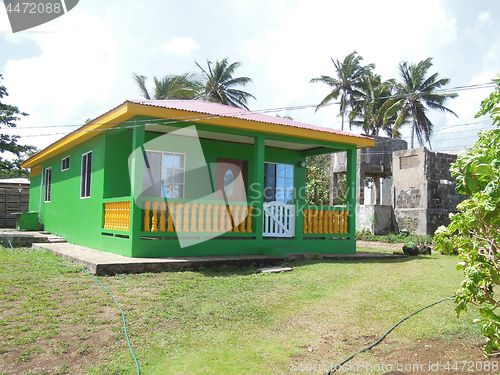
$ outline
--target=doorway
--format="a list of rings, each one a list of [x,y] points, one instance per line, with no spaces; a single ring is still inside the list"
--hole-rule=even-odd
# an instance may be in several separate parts
[[[217,176],[216,180],[217,200],[236,201],[246,201],[247,198],[246,193],[246,183],[247,161],[229,159],[217,158]]]

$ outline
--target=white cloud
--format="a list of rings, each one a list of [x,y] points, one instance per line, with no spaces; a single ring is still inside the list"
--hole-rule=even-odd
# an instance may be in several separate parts
[[[65,16],[46,24],[34,33],[0,35],[12,44],[35,40],[42,53],[29,59],[9,61],[3,70],[12,102],[31,115],[21,122],[22,126],[81,123],[87,118],[93,118],[128,99],[140,95],[130,75],[133,71],[150,77],[198,70],[193,61],[204,64],[206,59],[228,58],[243,63],[235,74],[250,77],[255,81],[245,88],[259,100],[250,102],[250,107],[255,109],[316,104],[328,93],[328,87],[319,83],[311,84],[310,79],[324,74],[335,75],[330,57],[341,59],[354,50],[364,57],[364,63],[377,63],[376,71],[385,78],[398,78],[398,65],[401,60],[416,62],[428,57],[434,57],[434,71],[452,79],[452,85],[462,85],[491,77],[497,71],[500,58],[500,45],[497,41],[498,27],[493,21],[495,13],[477,7],[477,12],[451,13],[439,1],[423,0],[415,8],[396,0],[335,2],[286,0],[220,0],[217,8],[202,2],[195,10],[189,2],[168,2],[153,0],[144,3],[128,0],[109,2],[86,0]],[[339,127],[338,108],[331,106],[314,113],[314,108],[288,112],[296,120],[319,125]],[[460,121],[469,121],[484,94],[472,91],[449,103],[460,116]],[[4,27],[6,17],[0,14],[0,28]],[[444,124],[452,120],[438,117]],[[49,34],[38,31],[54,31]]]
[[[32,126],[39,124],[84,123],[85,107],[106,100],[114,82],[114,69],[117,63],[114,40],[100,17],[83,14],[74,14],[73,17],[61,17],[54,29],[65,30],[50,34],[26,34],[21,37],[34,40],[41,48],[41,55],[27,59],[8,61],[5,68],[5,82],[11,98],[16,98],[18,107],[32,115],[22,121],[22,126]]]
[[[167,43],[164,43],[159,46],[159,49],[165,52],[173,54],[190,55],[196,50],[200,48],[199,44],[195,40],[191,38],[181,37],[175,37],[170,39]]]

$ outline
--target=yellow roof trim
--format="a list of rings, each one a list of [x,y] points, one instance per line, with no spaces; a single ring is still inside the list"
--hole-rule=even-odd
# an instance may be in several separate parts
[[[124,103],[99,117],[62,138],[28,159],[22,163],[22,168],[30,168],[53,156],[63,152],[101,133],[107,129],[111,128],[137,115],[158,118],[188,118],[187,122],[195,122],[189,119],[189,116],[197,117],[201,113],[194,111],[181,110],[129,102]],[[371,138],[324,132],[310,129],[256,121],[250,119],[246,120],[232,117],[209,117],[205,119],[200,119],[200,123],[233,129],[244,130],[269,134],[282,135],[311,140],[328,141],[351,145],[360,148],[371,147],[375,145],[375,140]]]
[[[266,123],[250,120],[246,120],[233,117],[216,117],[208,116],[208,118],[199,120],[202,124],[212,125],[241,130],[245,130],[277,135],[283,135],[314,140],[329,141],[357,146],[358,148],[371,147],[375,145],[375,140],[372,138],[347,135],[332,133],[297,127],[270,123]],[[147,116],[162,118],[177,118],[188,117],[187,122],[194,122],[188,116],[196,116],[197,112],[181,110],[155,106],[148,106]],[[135,112],[139,113],[144,109],[144,105],[135,103],[128,103],[130,108]]]
[[[81,127],[45,148],[22,163],[22,168],[30,168],[55,154],[58,154],[67,150],[101,133],[107,129],[112,127],[123,121],[125,121],[134,116],[127,109],[128,103],[123,103],[123,104]]]

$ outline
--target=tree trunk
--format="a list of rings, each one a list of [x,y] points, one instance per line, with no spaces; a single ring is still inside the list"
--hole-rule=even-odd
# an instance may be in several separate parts
[[[413,116],[412,122],[411,139],[411,149],[415,148],[414,147],[414,139],[416,124],[416,119],[414,114]]]

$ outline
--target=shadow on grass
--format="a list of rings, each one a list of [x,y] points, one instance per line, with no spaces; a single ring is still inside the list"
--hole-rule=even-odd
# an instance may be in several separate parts
[[[319,258],[296,260],[289,261],[284,258],[283,263],[279,264],[279,266],[297,268],[317,264],[397,264],[420,260],[431,261],[439,260],[439,256],[433,255],[420,255],[418,256],[410,256],[394,258],[374,258],[370,259],[362,258],[340,259],[331,259]],[[187,272],[192,272],[201,274],[207,277],[226,277],[256,274],[259,268],[266,268],[252,265],[244,268],[231,268],[217,267],[201,269]]]

